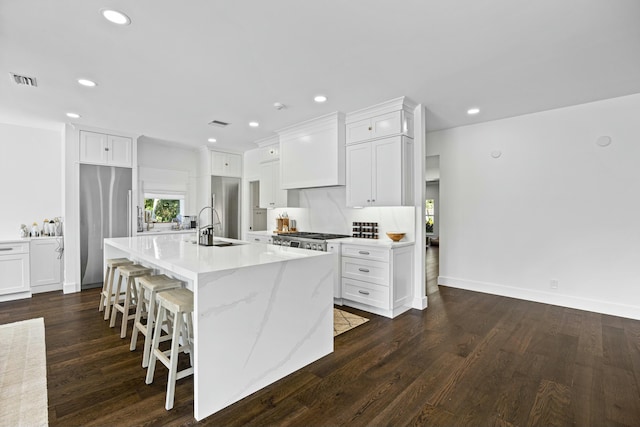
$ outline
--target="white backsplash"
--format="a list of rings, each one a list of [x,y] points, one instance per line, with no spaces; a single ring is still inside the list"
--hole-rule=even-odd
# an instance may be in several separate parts
[[[406,232],[405,240],[415,240],[414,227],[415,207],[370,207],[359,209],[346,207],[346,191],[344,186],[337,187],[324,187],[299,190],[299,208],[284,208],[268,209],[267,214],[267,230],[276,230],[276,217],[286,212],[289,218],[297,221],[297,230],[302,231],[321,232],[352,235],[352,222],[377,222],[379,239],[388,239],[385,233],[389,231]]]

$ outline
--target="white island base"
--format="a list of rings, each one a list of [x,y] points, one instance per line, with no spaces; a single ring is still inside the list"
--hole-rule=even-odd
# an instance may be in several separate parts
[[[125,257],[163,273],[186,281],[188,288],[194,292],[194,417],[200,420],[332,352],[333,348],[333,254],[254,243],[228,247],[206,247],[193,244],[190,237],[168,235],[110,239],[105,239],[105,258]]]

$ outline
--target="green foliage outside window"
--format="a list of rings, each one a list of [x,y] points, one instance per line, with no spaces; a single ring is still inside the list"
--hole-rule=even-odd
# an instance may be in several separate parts
[[[154,220],[160,223],[166,223],[170,222],[180,214],[180,200],[156,199],[149,199],[145,199],[145,210],[149,210],[152,211]]]
[[[434,229],[435,210],[434,206],[436,202],[432,199],[430,199],[425,201],[426,233],[433,233]]]

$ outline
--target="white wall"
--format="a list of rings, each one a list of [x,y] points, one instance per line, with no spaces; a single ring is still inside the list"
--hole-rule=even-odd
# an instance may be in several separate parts
[[[63,144],[63,135],[62,131],[26,127],[0,123],[0,199],[4,201],[0,219],[0,239],[18,239],[20,223],[30,226],[35,220],[41,228],[43,219],[63,216],[62,174]]]
[[[429,133],[427,139],[428,154],[440,154],[440,284],[640,319],[640,223],[637,216],[640,211],[640,166],[640,94],[486,123]],[[612,144],[607,147],[599,147],[595,141],[601,136],[611,136]],[[550,289],[551,279],[559,280],[559,289]],[[496,159],[490,155],[495,149],[503,153]]]
[[[197,175],[197,158],[199,154],[196,150],[186,147],[181,147],[177,145],[172,145],[147,137],[139,137],[138,142],[138,155],[140,200],[138,204],[143,206],[142,198],[145,191],[160,191],[186,193],[186,206],[185,215],[197,215],[196,185]]]

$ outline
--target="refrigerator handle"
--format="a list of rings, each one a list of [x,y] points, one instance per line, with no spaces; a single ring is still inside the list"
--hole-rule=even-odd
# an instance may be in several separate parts
[[[128,237],[132,237],[132,220],[131,222],[132,214],[132,190],[128,190],[127,207],[127,223]]]

